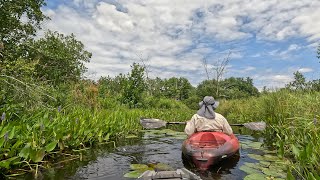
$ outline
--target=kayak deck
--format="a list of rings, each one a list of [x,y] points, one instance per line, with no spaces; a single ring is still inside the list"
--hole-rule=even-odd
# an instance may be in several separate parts
[[[186,158],[190,162],[191,162],[198,168],[202,170],[206,170],[211,166],[218,163],[223,159],[227,158],[238,152],[239,148],[239,142],[237,138],[233,135],[227,135],[221,132],[199,132],[194,134],[186,140],[185,140],[183,144],[182,149],[183,158]]]
[[[194,180],[201,180],[201,178],[195,174],[185,168],[180,168],[182,169],[178,169],[175,171],[157,171],[159,172],[149,170],[144,172],[138,179],[145,180],[159,180],[157,179],[166,180],[179,180],[183,179]]]

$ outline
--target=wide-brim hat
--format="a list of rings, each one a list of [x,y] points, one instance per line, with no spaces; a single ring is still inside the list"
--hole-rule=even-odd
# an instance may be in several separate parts
[[[205,96],[201,102],[199,102],[200,109],[197,112],[197,114],[203,117],[205,117],[209,119],[215,119],[215,114],[214,110],[218,107],[219,103],[218,101],[214,101],[216,100],[211,96]]]

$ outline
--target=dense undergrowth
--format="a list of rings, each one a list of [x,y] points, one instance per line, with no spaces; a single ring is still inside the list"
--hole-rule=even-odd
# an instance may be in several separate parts
[[[14,176],[29,171],[37,173],[39,169],[52,167],[54,162],[58,159],[81,159],[83,150],[100,143],[111,143],[116,138],[124,137],[125,135],[138,133],[142,128],[139,123],[140,117],[150,117],[173,121],[182,121],[190,118],[193,112],[185,105],[181,102],[169,99],[148,97],[143,102],[140,108],[129,108],[126,104],[121,104],[119,100],[121,97],[115,96],[99,95],[99,91],[98,87],[91,83],[85,81],[66,87],[53,88],[44,86],[34,86],[17,83],[15,88],[11,88],[3,89],[1,96],[1,102],[0,109],[1,113],[0,132],[0,176]],[[14,81],[10,83],[16,83],[16,79]]]
[[[320,113],[320,92],[293,92],[282,90],[277,92],[265,94],[257,98],[256,97],[240,100],[232,100],[221,103],[220,112],[226,115],[229,120],[235,122],[266,121],[268,125],[268,127],[265,133],[266,145],[267,146],[277,149],[277,152],[280,157],[289,157],[292,161],[292,165],[288,170],[288,179],[293,179],[291,173],[296,177],[304,179],[320,179],[320,143],[319,139],[320,129],[319,125]]]

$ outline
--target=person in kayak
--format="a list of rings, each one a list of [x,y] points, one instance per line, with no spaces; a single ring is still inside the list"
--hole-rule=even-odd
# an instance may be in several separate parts
[[[189,136],[196,132],[203,131],[215,131],[222,132],[229,135],[233,134],[232,128],[231,127],[226,119],[220,114],[213,111],[218,107],[219,103],[220,102],[215,101],[213,97],[211,96],[205,96],[201,102],[199,104],[200,108],[197,112],[197,113],[192,116],[191,120],[187,122],[184,132]]]

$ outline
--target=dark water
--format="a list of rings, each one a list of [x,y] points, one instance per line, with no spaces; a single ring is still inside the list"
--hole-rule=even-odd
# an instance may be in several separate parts
[[[124,174],[130,171],[130,164],[144,164],[160,162],[168,165],[174,168],[182,168],[184,165],[181,156],[181,146],[184,139],[165,135],[151,136],[146,133],[142,133],[138,138],[119,140],[115,142],[116,148],[112,143],[108,145],[101,145],[85,152],[85,158],[81,161],[77,160],[62,164],[57,167],[42,172],[39,179],[89,179],[98,180],[102,179],[119,180],[129,180],[129,178],[123,178]],[[202,177],[202,179],[243,179],[247,174],[238,168],[245,162],[256,162],[256,160],[249,158],[247,154],[258,154],[262,153],[258,149],[240,148],[239,154],[234,156],[227,161],[224,161],[208,171],[200,172],[187,166],[185,167],[189,169]],[[261,141],[261,139],[238,132],[236,135],[241,142],[254,142]],[[33,174],[28,174],[20,179],[34,179]]]

